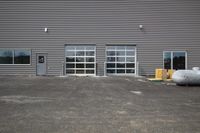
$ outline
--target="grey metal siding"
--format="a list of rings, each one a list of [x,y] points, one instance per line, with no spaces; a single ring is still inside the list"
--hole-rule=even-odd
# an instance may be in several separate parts
[[[32,51],[32,62],[30,66],[4,65],[0,65],[0,74],[28,74],[35,75],[36,71],[36,53],[41,52],[48,53],[48,75],[59,75],[61,72],[62,62],[64,59],[64,48],[65,44],[96,44],[97,48],[97,74],[102,76],[104,71],[105,49],[106,44],[120,44],[130,45],[132,44],[137,46],[137,56],[140,68],[140,74],[144,75],[153,74],[155,68],[162,67],[162,52],[165,50],[183,50],[188,52],[188,68],[192,68],[194,66],[200,66],[200,51],[200,1],[196,0],[157,0],[153,1],[145,0],[78,0],[55,1],[51,0],[42,1],[0,0],[0,48],[30,48]],[[144,31],[139,30],[139,24],[144,25]],[[48,27],[49,31],[48,33],[43,32],[45,27]]]

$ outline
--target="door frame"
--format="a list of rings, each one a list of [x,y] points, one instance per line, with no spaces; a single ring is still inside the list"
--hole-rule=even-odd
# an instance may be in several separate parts
[[[42,53],[38,52],[40,53],[36,53],[36,76],[44,76],[48,74],[48,66],[47,68],[48,64],[47,60],[48,58],[48,53]],[[45,58],[46,64],[45,62],[46,66],[46,70],[45,74],[41,75],[38,74],[37,66],[38,60],[38,55],[43,55],[47,58]]]

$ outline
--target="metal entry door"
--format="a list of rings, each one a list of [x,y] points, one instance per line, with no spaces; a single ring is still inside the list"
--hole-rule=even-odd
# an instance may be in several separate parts
[[[46,75],[47,73],[47,54],[41,53],[39,54],[37,54],[37,66],[36,64],[37,71],[37,75]]]

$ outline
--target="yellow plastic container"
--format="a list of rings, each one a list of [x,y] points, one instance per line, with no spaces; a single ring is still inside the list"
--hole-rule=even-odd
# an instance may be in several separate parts
[[[165,69],[156,69],[155,76],[156,79],[160,79],[163,80],[167,79],[167,70]]]
[[[168,71],[168,79],[172,79],[172,76],[175,71],[176,70],[170,69]]]

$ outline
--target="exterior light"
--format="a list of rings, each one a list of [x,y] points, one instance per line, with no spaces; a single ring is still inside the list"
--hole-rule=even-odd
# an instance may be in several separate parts
[[[48,32],[48,28],[46,28],[44,30],[46,34]]]
[[[139,25],[139,28],[142,29],[143,29],[143,25]]]

